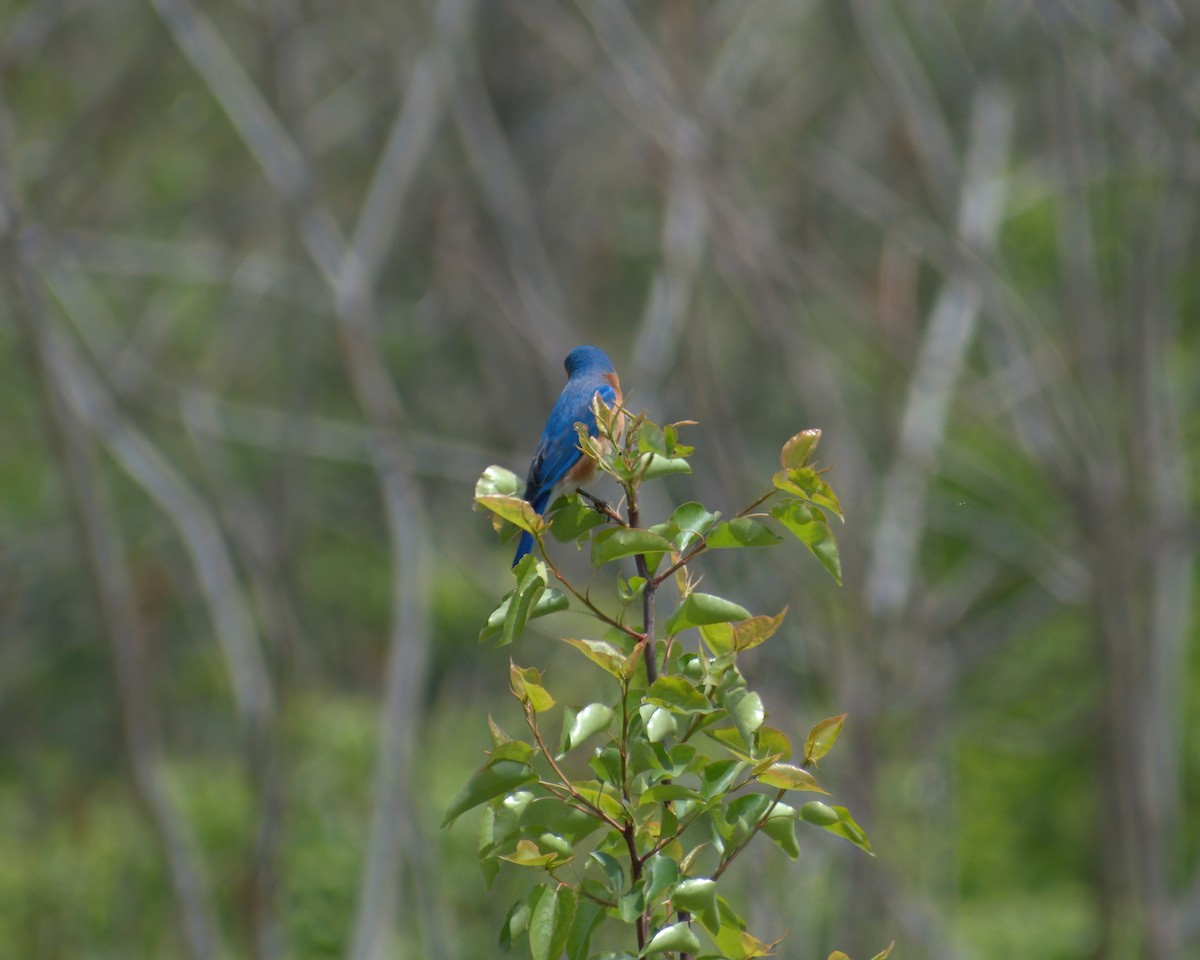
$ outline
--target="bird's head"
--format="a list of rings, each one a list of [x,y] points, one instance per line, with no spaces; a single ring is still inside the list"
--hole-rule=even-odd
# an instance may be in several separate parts
[[[609,373],[614,372],[614,368],[610,359],[604,351],[594,346],[578,346],[567,355],[564,364],[568,376],[573,376],[577,373],[584,372]]]

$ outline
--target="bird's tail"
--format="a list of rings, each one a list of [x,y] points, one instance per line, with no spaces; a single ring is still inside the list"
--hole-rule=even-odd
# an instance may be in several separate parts
[[[512,565],[515,566],[524,556],[532,551],[534,544],[534,540],[531,534],[523,531],[520,536],[513,560]]]
[[[511,566],[516,566],[524,556],[532,551],[534,546],[534,537],[529,533],[522,530]],[[551,491],[546,491],[529,502],[539,514],[543,513],[549,503]]]

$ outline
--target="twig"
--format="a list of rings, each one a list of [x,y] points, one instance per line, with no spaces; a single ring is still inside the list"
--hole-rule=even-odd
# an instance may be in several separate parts
[[[624,830],[624,825],[611,817],[576,790],[570,778],[566,776],[555,760],[553,755],[545,743],[536,720],[536,715],[531,705],[525,703],[526,721],[543,755],[554,772],[559,778],[562,787],[567,790],[574,800],[588,809],[592,815],[601,820],[613,829],[619,831]]]
[[[548,568],[558,581],[563,584],[572,595],[583,604],[598,618],[609,625],[620,630],[632,639],[639,641],[644,639],[644,635],[608,615],[591,601],[590,597],[576,588],[557,567],[539,539],[540,552]]]

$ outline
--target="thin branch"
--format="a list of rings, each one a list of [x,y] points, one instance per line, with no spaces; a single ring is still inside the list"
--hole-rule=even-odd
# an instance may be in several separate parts
[[[560,781],[561,786],[577,804],[581,805],[594,817],[601,820],[614,830],[621,831],[625,826],[611,817],[576,790],[572,781],[565,774],[557,763],[544,741],[536,721],[536,715],[530,706],[526,704],[527,724],[534,735],[535,740],[543,755]],[[547,782],[542,783],[546,786],[552,786]]]
[[[551,572],[559,582],[563,584],[572,595],[583,604],[598,618],[610,626],[620,630],[632,639],[639,641],[644,639],[644,634],[626,626],[622,623],[608,615],[591,601],[589,596],[577,589],[556,566],[545,549],[543,543],[539,540],[540,553]]]

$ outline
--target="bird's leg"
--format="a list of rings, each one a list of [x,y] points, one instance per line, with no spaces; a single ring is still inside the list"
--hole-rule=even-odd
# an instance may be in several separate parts
[[[581,488],[577,488],[576,492],[579,496],[587,501],[592,507],[596,511],[607,517],[614,522],[621,525],[627,525],[625,519],[613,508],[606,502],[591,494]]]

